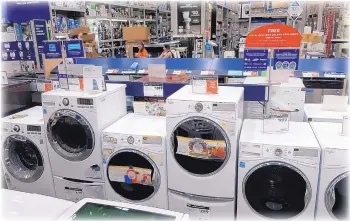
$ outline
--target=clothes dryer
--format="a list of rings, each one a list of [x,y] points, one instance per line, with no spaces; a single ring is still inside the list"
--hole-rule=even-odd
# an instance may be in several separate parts
[[[237,220],[291,219],[308,220],[314,219],[315,208],[319,171],[319,166],[321,151],[318,143],[309,124],[305,122],[289,122],[289,131],[278,133],[262,133],[263,124],[263,120],[246,119],[243,123],[240,139],[238,169],[237,216]]]
[[[52,173],[50,164],[46,142],[42,106],[37,106],[15,114],[2,118],[2,162],[5,179],[8,188],[14,190],[31,193],[36,193],[49,196],[55,196]]]
[[[350,220],[349,211],[349,198],[350,200],[349,191],[349,182],[350,160],[349,158],[350,150],[349,146],[350,142],[350,137],[340,133],[342,125],[341,123],[319,122],[310,122],[311,126],[322,149],[322,156],[319,186],[318,197],[316,211],[316,219],[321,220]]]
[[[107,128],[102,132],[103,140],[103,159],[104,164],[106,195],[107,199],[144,205],[166,209],[168,208],[167,180],[166,165],[166,121],[165,117],[157,116],[145,116],[134,114],[128,114]]]
[[[218,94],[196,94],[192,93],[192,86],[185,86],[167,98],[166,104],[167,116],[167,139],[168,151],[167,156],[169,196],[169,209],[180,212],[187,213],[193,218],[232,219],[234,215],[236,165],[237,161],[237,143],[242,123],[243,109],[243,93],[244,89],[241,87],[232,87],[220,86],[218,89]]]

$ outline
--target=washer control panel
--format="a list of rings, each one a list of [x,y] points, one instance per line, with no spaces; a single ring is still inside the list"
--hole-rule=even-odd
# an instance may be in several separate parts
[[[190,111],[200,113],[211,113],[211,108],[212,110],[211,106],[212,106],[210,102],[203,102],[197,101],[199,102],[190,102],[188,105],[188,109],[189,107]]]
[[[263,155],[267,157],[267,156],[270,157],[292,157],[293,155],[292,147],[278,146],[268,145],[264,145],[263,151]]]

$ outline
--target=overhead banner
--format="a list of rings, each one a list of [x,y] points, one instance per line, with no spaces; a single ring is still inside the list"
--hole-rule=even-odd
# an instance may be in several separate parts
[[[32,21],[34,33],[34,39],[36,43],[38,58],[38,62],[40,66],[40,69],[43,69],[43,58],[42,56],[44,52],[44,41],[48,40],[47,30],[46,21],[44,20],[34,20]]]
[[[68,58],[74,58],[85,57],[84,49],[83,44],[81,40],[68,40],[65,42],[66,56]]]
[[[244,50],[244,61],[243,70],[248,71],[260,71],[267,70],[268,60],[268,50],[266,49],[259,49],[253,50],[255,49],[250,49],[248,50]]]
[[[44,43],[44,51],[45,59],[53,59],[62,58],[62,53],[61,46],[59,41],[47,41],[45,42]]]
[[[7,1],[2,5],[5,9],[3,10],[6,11],[5,15],[5,20],[11,22],[16,23],[27,22],[31,20],[36,19],[50,20],[50,12],[49,5],[48,1]]]
[[[298,69],[299,55],[299,49],[276,49],[274,52],[274,58],[273,65],[273,69],[278,70],[296,70]]]
[[[272,24],[270,25],[266,25],[258,28],[252,31],[247,35],[245,45],[246,48],[285,48],[290,47],[299,48],[301,43],[301,36],[297,29],[287,25],[279,24]]]
[[[201,34],[201,1],[187,2],[189,1],[179,1],[178,3],[177,1],[178,21],[178,33],[181,34]]]

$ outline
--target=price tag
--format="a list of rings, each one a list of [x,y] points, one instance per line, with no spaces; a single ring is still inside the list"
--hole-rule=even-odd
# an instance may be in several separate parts
[[[192,91],[193,93],[206,94],[217,94],[218,92],[218,77],[216,76],[192,76]]]
[[[62,89],[69,89],[68,79],[68,75],[66,74],[59,74],[58,77],[59,87]]]
[[[190,219],[199,220],[197,219],[204,220],[210,220],[210,207],[203,206],[190,204],[187,204],[187,213],[189,214],[190,218]]]
[[[204,70],[202,71],[201,71],[200,75],[214,75],[215,71]]]
[[[52,81],[48,80],[37,80],[37,90],[40,92],[46,92],[52,90]]]
[[[163,97],[163,84],[161,83],[144,83],[144,96],[147,97]]]
[[[54,90],[57,89],[59,89],[59,81],[55,80],[53,81],[52,82],[52,86]]]
[[[263,120],[263,131],[264,133],[275,132],[285,132],[289,130],[289,114],[287,113],[281,113],[283,114],[274,113],[276,114],[264,115]]]
[[[349,136],[349,116],[345,116],[343,117],[342,126],[342,135]]]

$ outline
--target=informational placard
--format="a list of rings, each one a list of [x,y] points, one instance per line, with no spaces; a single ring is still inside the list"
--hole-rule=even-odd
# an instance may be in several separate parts
[[[296,70],[298,69],[299,57],[300,50],[298,49],[276,49],[274,50],[273,69],[278,70]]]
[[[37,59],[40,69],[43,69],[43,58],[42,56],[44,52],[44,41],[48,40],[47,31],[46,21],[44,20],[33,20],[32,22],[34,29],[34,40],[36,43],[37,55],[38,55]]]
[[[287,10],[287,12],[290,17],[293,21],[297,20],[298,17],[302,14],[303,10],[303,9],[297,1],[295,1],[291,3]]]
[[[267,114],[263,116],[263,131],[264,133],[277,132],[285,132],[289,130],[289,117],[288,113],[282,113],[280,114],[276,113],[272,113],[274,114]]]
[[[51,91],[53,87],[52,85],[52,81],[50,80],[37,80],[37,90],[40,92],[44,92]]]
[[[181,34],[200,34],[201,32],[201,1],[180,1],[178,2],[177,3],[177,8],[178,16],[177,14],[178,29],[178,33]]]
[[[45,59],[55,59],[62,58],[62,54],[61,45],[59,41],[45,41],[44,44],[44,51]]]
[[[69,40],[65,42],[66,56],[68,58],[74,58],[85,57],[84,49],[83,44],[84,43],[80,40]]]
[[[349,136],[349,116],[344,116],[343,118],[342,125],[342,129],[341,134],[347,136]]]
[[[290,71],[288,70],[271,70],[269,77],[270,82],[277,83],[288,83],[288,82],[290,75]]]
[[[148,74],[149,78],[166,78],[166,68],[165,64],[149,64],[148,67]]]
[[[189,214],[190,218],[196,220],[210,220],[210,207],[198,205],[191,204],[187,203],[187,214]]]
[[[106,88],[104,78],[102,74],[102,66],[84,66],[83,69],[83,78],[84,92],[101,92],[106,90]]]
[[[147,97],[164,97],[163,94],[163,83],[144,83],[143,87],[144,91],[144,96]]]
[[[260,71],[265,70],[267,69],[268,61],[268,50],[266,49],[255,49],[257,50],[251,49],[248,49],[244,50],[244,60],[243,69],[247,71]]]
[[[215,71],[213,70],[202,70],[200,74],[201,75],[214,75],[215,73]]]
[[[217,94],[218,92],[218,77],[216,76],[208,76],[203,75],[199,76],[192,76],[192,91],[193,93],[204,94]]]
[[[301,36],[297,29],[287,25],[279,24],[272,24],[268,25],[262,26],[252,31],[247,35],[245,44],[245,48],[285,48],[287,47],[300,48]]]
[[[67,89],[68,91],[69,87],[68,80],[68,75],[66,74],[58,74],[58,76],[59,88],[63,89]]]
[[[348,108],[348,96],[330,95],[324,95],[323,97],[323,101],[321,109],[327,111],[346,112]]]

